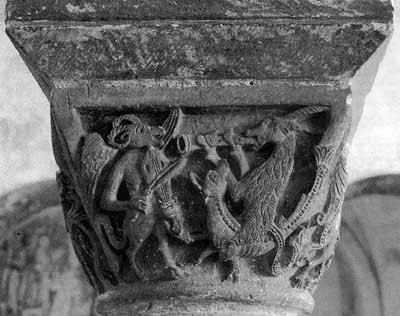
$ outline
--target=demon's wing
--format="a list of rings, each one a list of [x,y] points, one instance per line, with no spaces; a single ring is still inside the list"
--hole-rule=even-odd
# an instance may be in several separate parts
[[[94,202],[96,198],[96,191],[99,178],[105,167],[115,156],[119,150],[114,149],[106,144],[100,135],[96,133],[91,133],[85,139],[82,154],[82,176],[84,203],[90,220],[94,220],[95,210],[95,206]]]

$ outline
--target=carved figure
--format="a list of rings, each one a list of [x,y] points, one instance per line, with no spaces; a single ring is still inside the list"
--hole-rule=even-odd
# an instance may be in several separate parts
[[[275,276],[292,268],[289,279],[293,287],[312,289],[315,282],[329,265],[338,233],[337,227],[344,188],[344,167],[339,163],[346,136],[347,108],[332,109],[328,115],[311,116],[329,111],[329,106],[309,106],[281,115],[267,109],[261,109],[245,118],[240,117],[237,129],[229,128],[233,119],[241,116],[235,111],[225,118],[211,115],[212,121],[206,121],[208,114],[189,113],[185,116],[178,110],[173,110],[162,126],[154,126],[144,123],[155,119],[150,113],[143,113],[143,119],[131,114],[114,117],[109,129],[105,126],[85,136],[76,155],[78,160],[67,165],[81,171],[77,177],[68,176],[77,190],[65,207],[67,227],[74,232],[72,236],[74,245],[91,281],[100,292],[122,282],[183,277],[194,271],[208,271],[211,254],[218,254],[223,279],[238,281],[240,266],[246,266],[256,274],[262,272]],[[204,208],[197,204],[198,195],[186,186],[188,180],[195,184],[204,199]],[[292,180],[297,183],[304,179],[308,187],[313,179],[313,185],[308,192],[289,184]],[[90,126],[95,118],[88,117],[83,126]],[[293,191],[304,193],[298,201]],[[215,130],[215,126],[225,126],[222,132]],[[303,147],[314,150],[306,155]],[[260,122],[260,113],[265,113],[265,118]],[[198,243],[188,246],[195,238]],[[247,121],[254,122],[249,127]]]
[[[246,137],[255,137],[260,147],[269,142],[275,143],[275,148],[270,157],[258,167],[249,172],[249,166],[245,155],[240,145],[236,145],[233,140],[233,130],[226,134],[226,141],[231,145],[233,158],[237,160],[242,178],[238,181],[228,166],[226,171],[221,166],[226,165],[217,154],[215,147],[210,147],[207,142],[202,142],[207,154],[207,158],[219,166],[216,171],[210,171],[207,175],[207,183],[213,182],[218,185],[213,187],[213,193],[218,203],[216,208],[206,200],[209,214],[218,212],[218,216],[210,214],[208,226],[215,247],[219,249],[222,260],[236,262],[241,257],[254,257],[267,253],[276,247],[280,250],[279,240],[275,240],[270,236],[275,236],[273,231],[278,205],[287,186],[293,170],[296,141],[296,131],[303,130],[310,132],[316,132],[301,122],[313,114],[327,111],[329,107],[317,106],[310,106],[281,117],[266,118],[259,126],[246,131]],[[234,201],[243,201],[243,210],[240,223],[227,212],[224,200],[225,186]],[[207,198],[210,194],[206,185],[203,189]],[[196,177],[192,176],[193,182],[200,187]],[[233,271],[234,279],[237,279],[237,271]]]
[[[229,166],[227,161],[224,159],[218,161],[216,170],[210,170],[207,174],[202,187],[200,184],[200,180],[195,174],[191,174],[193,183],[201,190],[202,190],[208,211],[207,216],[207,224],[209,237],[211,240],[215,248],[211,248],[204,251],[198,260],[198,264],[204,261],[203,260],[216,251],[220,251],[225,248],[225,243],[234,237],[241,227],[237,220],[231,214],[224,200],[228,185],[227,178],[229,170]],[[238,280],[238,273],[239,271],[238,260],[232,260],[232,270],[228,276],[228,278],[232,278],[234,281]]]
[[[143,280],[147,279],[146,275],[138,266],[135,260],[137,253],[152,232],[159,240],[159,247],[169,268],[178,276],[183,275],[183,271],[177,266],[169,248],[167,238],[167,232],[187,243],[192,241],[186,225],[182,211],[177,201],[172,194],[170,180],[185,164],[186,158],[180,158],[172,163],[165,155],[163,150],[173,136],[175,138],[180,122],[182,113],[178,110],[173,110],[162,127],[156,127],[145,124],[135,115],[126,115],[116,118],[113,122],[113,127],[108,137],[108,141],[114,148],[107,145],[99,134],[94,133],[87,136],[84,143],[82,157],[83,183],[85,188],[88,212],[107,258],[115,275],[119,272],[121,259],[115,250],[121,250],[129,240],[126,254],[137,277]],[[106,212],[116,212],[125,214],[122,226],[122,235],[118,238]],[[104,174],[107,179],[103,191],[99,192],[97,183],[103,179]],[[160,213],[155,209],[161,209]]]
[[[344,199],[345,192],[347,184],[346,179],[347,175],[345,165],[346,152],[343,152],[336,169],[335,176],[330,188],[330,198],[326,214],[323,212],[317,213],[316,225],[310,225],[303,230],[301,237],[302,241],[301,243],[302,247],[298,250],[300,254],[296,261],[296,266],[301,267],[292,278],[293,285],[299,288],[310,289],[314,288],[325,271],[328,267],[334,255],[335,246],[339,238],[339,227],[341,218],[340,213]]]

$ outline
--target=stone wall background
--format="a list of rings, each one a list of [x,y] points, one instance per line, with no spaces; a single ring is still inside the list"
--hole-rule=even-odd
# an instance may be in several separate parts
[[[52,156],[48,102],[15,49],[5,34],[4,28],[5,4],[6,0],[0,0],[0,144],[0,194],[23,184],[54,177],[57,168]],[[395,12],[395,31],[390,41],[380,49],[358,73],[353,82],[353,103],[359,106],[365,102],[364,112],[355,134],[349,156],[349,175],[351,181],[374,175],[386,173],[400,173],[400,65],[400,0],[394,0]],[[385,55],[382,62],[379,66],[376,61],[380,55]],[[364,80],[373,76],[377,72],[375,80]]]

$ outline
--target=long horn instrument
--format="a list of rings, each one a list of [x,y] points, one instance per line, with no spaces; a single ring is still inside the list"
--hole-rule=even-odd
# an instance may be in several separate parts
[[[167,146],[171,139],[177,137],[178,135],[179,128],[182,121],[183,115],[182,111],[178,108],[176,108],[171,111],[168,117],[162,126],[162,127],[165,131],[166,132],[162,139],[163,143],[163,145],[158,149],[163,149]]]

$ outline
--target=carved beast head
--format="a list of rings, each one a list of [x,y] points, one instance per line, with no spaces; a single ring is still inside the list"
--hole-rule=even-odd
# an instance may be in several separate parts
[[[255,137],[259,145],[263,145],[267,142],[276,142],[274,143],[282,142],[288,135],[288,134],[297,130],[303,130],[312,133],[317,132],[303,122],[305,120],[314,114],[327,111],[330,108],[326,106],[308,106],[292,112],[283,116],[269,117],[265,119],[256,127],[248,129],[245,133],[247,137]]]
[[[282,117],[273,117],[271,118],[267,118],[262,121],[259,125],[253,128],[249,129],[245,133],[247,137],[252,137],[256,138],[258,144],[261,145],[267,142],[280,142],[288,135],[284,132],[290,130],[285,126],[289,123]]]
[[[135,115],[130,114],[128,115],[124,115],[117,118],[113,121],[113,127],[108,137],[108,140],[111,145],[119,149],[132,148],[140,148],[151,145],[156,146],[162,146],[162,142],[161,137],[165,135],[165,131],[163,128],[155,126],[150,126],[144,123]]]
[[[229,166],[227,161],[224,159],[220,160],[216,169],[217,170],[209,170],[204,181],[203,188],[203,192],[205,196],[206,204],[208,199],[212,197],[215,198],[220,198],[222,199],[227,189],[227,183],[226,178],[229,171]]]

